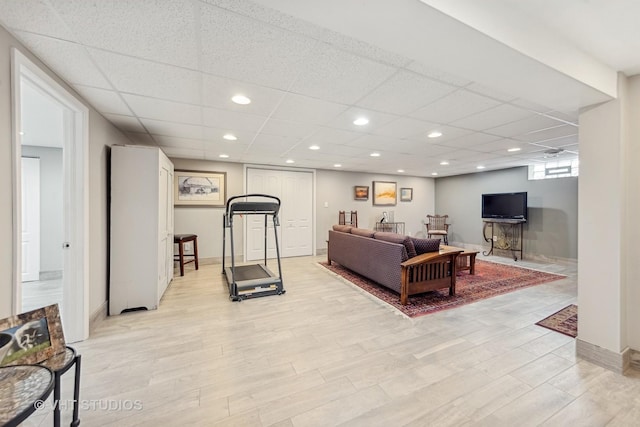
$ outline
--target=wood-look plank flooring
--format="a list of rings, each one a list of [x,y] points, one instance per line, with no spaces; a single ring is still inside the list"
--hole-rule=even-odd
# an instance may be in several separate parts
[[[108,317],[87,341],[73,345],[82,355],[81,400],[81,426],[466,426],[636,426],[640,424],[640,375],[634,370],[623,376],[575,358],[575,340],[535,325],[538,320],[576,301],[576,266],[519,261],[515,264],[568,275],[566,279],[522,290],[447,311],[410,319],[317,266],[320,256],[283,259],[285,294],[231,303],[220,265],[203,265],[198,272],[188,267],[184,277],[176,276],[157,310]],[[51,425],[51,415],[39,410],[24,425]],[[72,371],[63,376],[63,399],[71,399]],[[70,407],[63,409],[63,424],[69,425]],[[507,258],[495,258],[499,262],[514,263]],[[129,409],[136,401],[143,409]]]

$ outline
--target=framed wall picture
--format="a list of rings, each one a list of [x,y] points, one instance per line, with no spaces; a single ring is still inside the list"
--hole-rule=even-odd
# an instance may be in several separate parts
[[[23,364],[37,364],[65,350],[65,344],[58,304],[47,306],[0,320],[0,366]]]
[[[411,188],[401,188],[400,191],[400,201],[412,201],[413,193],[413,189]]]
[[[373,205],[382,206],[395,206],[397,201],[397,186],[396,182],[377,181],[373,181]]]
[[[226,172],[203,172],[176,170],[174,173],[174,205],[179,206],[207,206],[224,207],[226,202]]]
[[[369,186],[355,186],[354,189],[354,200],[358,200],[365,201],[369,199]]]

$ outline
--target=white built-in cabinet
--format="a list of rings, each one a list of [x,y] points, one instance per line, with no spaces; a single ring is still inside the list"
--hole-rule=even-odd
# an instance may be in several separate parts
[[[144,308],[151,310],[158,307],[161,298],[173,277],[173,183],[174,169],[173,164],[159,148],[138,146],[112,146],[111,151],[110,253],[109,315],[119,315],[125,310]]]

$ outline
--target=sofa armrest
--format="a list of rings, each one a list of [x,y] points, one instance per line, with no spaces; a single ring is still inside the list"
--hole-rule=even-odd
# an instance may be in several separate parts
[[[410,295],[443,288],[449,288],[449,295],[455,295],[456,275],[456,259],[459,253],[464,252],[462,248],[444,248],[437,252],[432,252],[419,255],[401,263],[401,286],[400,299],[402,305],[406,305]]]

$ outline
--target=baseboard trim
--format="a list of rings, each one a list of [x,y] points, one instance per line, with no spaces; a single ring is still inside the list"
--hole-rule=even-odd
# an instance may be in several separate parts
[[[631,351],[628,347],[620,353],[615,352],[598,346],[576,338],[576,356],[582,359],[617,373],[622,374],[630,367],[631,357]]]
[[[107,317],[107,312],[108,302],[106,301],[90,316],[89,323],[89,337],[95,331],[98,326],[102,324]]]

